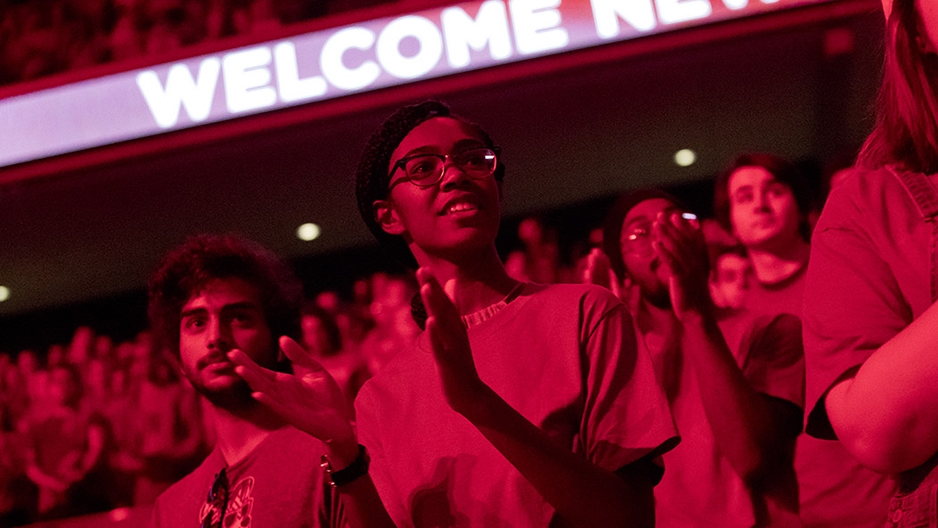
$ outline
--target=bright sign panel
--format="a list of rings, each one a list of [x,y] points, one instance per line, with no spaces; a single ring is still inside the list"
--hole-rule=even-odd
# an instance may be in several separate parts
[[[78,82],[0,100],[0,167],[282,108],[543,56],[766,12],[831,1],[827,0],[485,0],[426,10],[400,16],[383,18]]]

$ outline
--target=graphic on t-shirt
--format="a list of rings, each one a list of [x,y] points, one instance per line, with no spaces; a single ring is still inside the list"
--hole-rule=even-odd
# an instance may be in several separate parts
[[[223,528],[250,528],[252,519],[251,515],[254,500],[253,496],[254,478],[249,476],[238,481],[230,490],[228,494],[226,511],[224,517],[224,521],[219,525]],[[200,523],[211,514],[210,526],[218,525],[221,509],[225,500],[224,494],[217,494],[214,501],[204,503],[199,514]]]

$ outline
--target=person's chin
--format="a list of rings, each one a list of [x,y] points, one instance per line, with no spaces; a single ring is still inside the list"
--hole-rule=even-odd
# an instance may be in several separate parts
[[[234,409],[239,408],[254,401],[251,395],[251,389],[243,379],[237,378],[228,380],[214,380],[195,389],[215,406],[230,409]]]

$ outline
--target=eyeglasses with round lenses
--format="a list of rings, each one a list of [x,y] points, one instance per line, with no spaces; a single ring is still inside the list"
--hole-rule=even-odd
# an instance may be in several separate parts
[[[423,188],[431,187],[442,181],[447,165],[448,160],[472,179],[483,179],[489,177],[496,171],[498,154],[496,150],[488,148],[475,148],[448,155],[430,153],[410,155],[399,160],[394,164],[389,175],[389,181],[398,170],[403,170],[405,177],[389,185],[389,189],[401,181],[406,180],[418,187]]]
[[[627,232],[623,233],[622,239],[622,243],[626,251],[637,255],[641,257],[647,257],[654,253],[652,242],[652,223],[643,223],[633,227]]]
[[[633,226],[627,231],[622,233],[621,242],[626,251],[637,255],[641,257],[646,257],[651,256],[654,252],[652,234],[653,224],[650,222],[643,222]],[[694,225],[698,222],[698,218],[695,214],[687,212],[681,212],[681,217]]]

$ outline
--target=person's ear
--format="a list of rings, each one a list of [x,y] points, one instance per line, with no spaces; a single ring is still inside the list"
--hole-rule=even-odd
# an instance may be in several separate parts
[[[392,235],[399,235],[403,234],[405,230],[394,208],[391,200],[377,200],[372,204],[375,219],[384,231]]]

